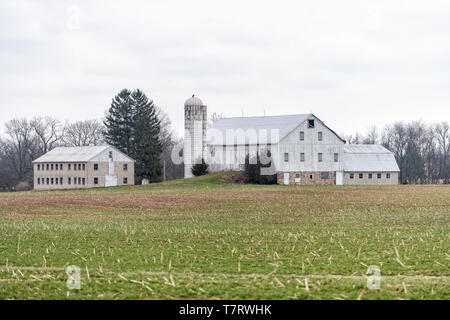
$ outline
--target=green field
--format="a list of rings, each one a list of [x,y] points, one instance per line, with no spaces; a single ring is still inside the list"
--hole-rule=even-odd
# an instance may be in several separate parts
[[[278,186],[236,185],[221,183],[221,174],[212,174],[199,178],[149,185],[72,191],[5,193],[0,195],[0,299],[292,299],[450,299],[450,186]],[[67,290],[65,268],[71,264],[81,268],[81,290]],[[381,269],[380,290],[368,290],[366,271],[371,264]]]

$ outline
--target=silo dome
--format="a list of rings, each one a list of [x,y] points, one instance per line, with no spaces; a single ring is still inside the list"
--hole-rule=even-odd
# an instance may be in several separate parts
[[[196,95],[191,95],[193,96],[188,99],[187,99],[185,103],[185,107],[198,106],[203,106],[203,104],[202,100],[196,97],[194,96]]]

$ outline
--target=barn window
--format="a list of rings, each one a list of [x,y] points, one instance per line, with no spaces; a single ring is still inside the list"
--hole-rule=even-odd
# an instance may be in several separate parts
[[[94,179],[94,185],[98,185],[98,179],[96,176]]]
[[[85,168],[85,164],[82,164],[82,169],[84,172]]]
[[[318,153],[318,162],[322,162],[322,153]]]
[[[329,172],[322,172],[321,175],[321,179],[325,179],[325,180],[329,179]]]
[[[305,153],[300,153],[300,161],[303,162],[305,161]]]
[[[368,176],[369,179],[372,179],[372,173],[369,173]]]
[[[300,131],[300,141],[304,141],[304,131]]]
[[[318,134],[318,141],[322,141],[323,139],[323,133],[319,131]]]
[[[289,160],[289,153],[284,153],[284,162],[288,162]]]
[[[354,179],[354,174],[352,173],[350,173],[350,179]]]
[[[40,164],[37,165],[37,170],[40,170]]]
[[[123,184],[127,184],[128,182],[128,181],[127,177],[124,177],[123,180]]]
[[[40,178],[37,178],[37,184],[40,184]]]
[[[308,128],[314,128],[315,126],[314,119],[309,119],[308,122]]]
[[[123,171],[127,171],[128,169],[128,164],[123,164]]]
[[[54,178],[51,178],[51,183],[53,186],[54,182]]]
[[[81,164],[79,162],[78,166],[78,170],[81,171]]]
[[[49,180],[51,179],[47,178],[46,180],[47,184],[46,182],[47,186],[49,184]]]
[[[46,169],[48,172],[49,168],[49,164],[46,164]]]
[[[363,179],[363,173],[359,173],[359,179]]]
[[[381,179],[381,173],[378,173],[377,175],[377,179]]]
[[[71,164],[69,162],[68,166],[68,170],[71,170]]]
[[[73,179],[73,184],[76,185],[77,183],[77,179],[75,176]]]
[[[82,184],[85,185],[86,181],[85,182],[85,178],[82,178]]]
[[[68,177],[68,183],[70,186],[71,182],[71,177]]]
[[[81,177],[78,177],[78,184],[81,185]]]
[[[96,162],[93,167],[95,172],[96,171],[98,170],[98,165]]]
[[[386,176],[387,179],[390,179],[390,173],[387,173]]]
[[[109,151],[109,158],[112,159],[113,157],[113,152],[111,151]]]
[[[74,171],[78,170],[77,169],[77,164],[74,164]]]
[[[314,176],[313,178],[313,174],[310,174],[309,178],[310,176],[310,180],[313,180]]]
[[[334,153],[334,162],[338,162],[339,160],[339,154],[338,153]]]
[[[57,178],[55,178],[55,184],[58,185],[59,183],[59,179]]]
[[[61,162],[60,166],[60,170],[63,170],[63,164]]]
[[[51,164],[51,170],[54,170],[54,164]]]

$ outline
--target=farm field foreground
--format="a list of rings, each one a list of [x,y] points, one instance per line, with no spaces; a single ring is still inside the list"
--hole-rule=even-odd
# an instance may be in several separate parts
[[[450,299],[450,186],[281,186],[233,185],[220,182],[223,174],[212,174],[198,178],[148,185],[72,191],[4,193],[0,195],[0,299],[393,299]],[[65,268],[74,264],[81,269],[81,288],[69,290],[66,285],[68,278]],[[379,266],[381,274],[380,290],[369,290],[366,285],[370,265]]]

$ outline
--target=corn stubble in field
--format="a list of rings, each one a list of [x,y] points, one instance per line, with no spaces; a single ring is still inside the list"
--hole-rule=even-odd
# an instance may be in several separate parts
[[[179,299],[184,298],[209,299],[450,299],[450,232],[450,186],[321,186],[299,187],[231,185],[220,182],[223,175],[213,174],[204,177],[151,185],[59,192],[32,192],[0,194],[0,299]],[[67,290],[65,269],[71,264],[81,268],[81,289]],[[368,290],[366,271],[371,264],[381,269],[381,286],[379,290]]]

